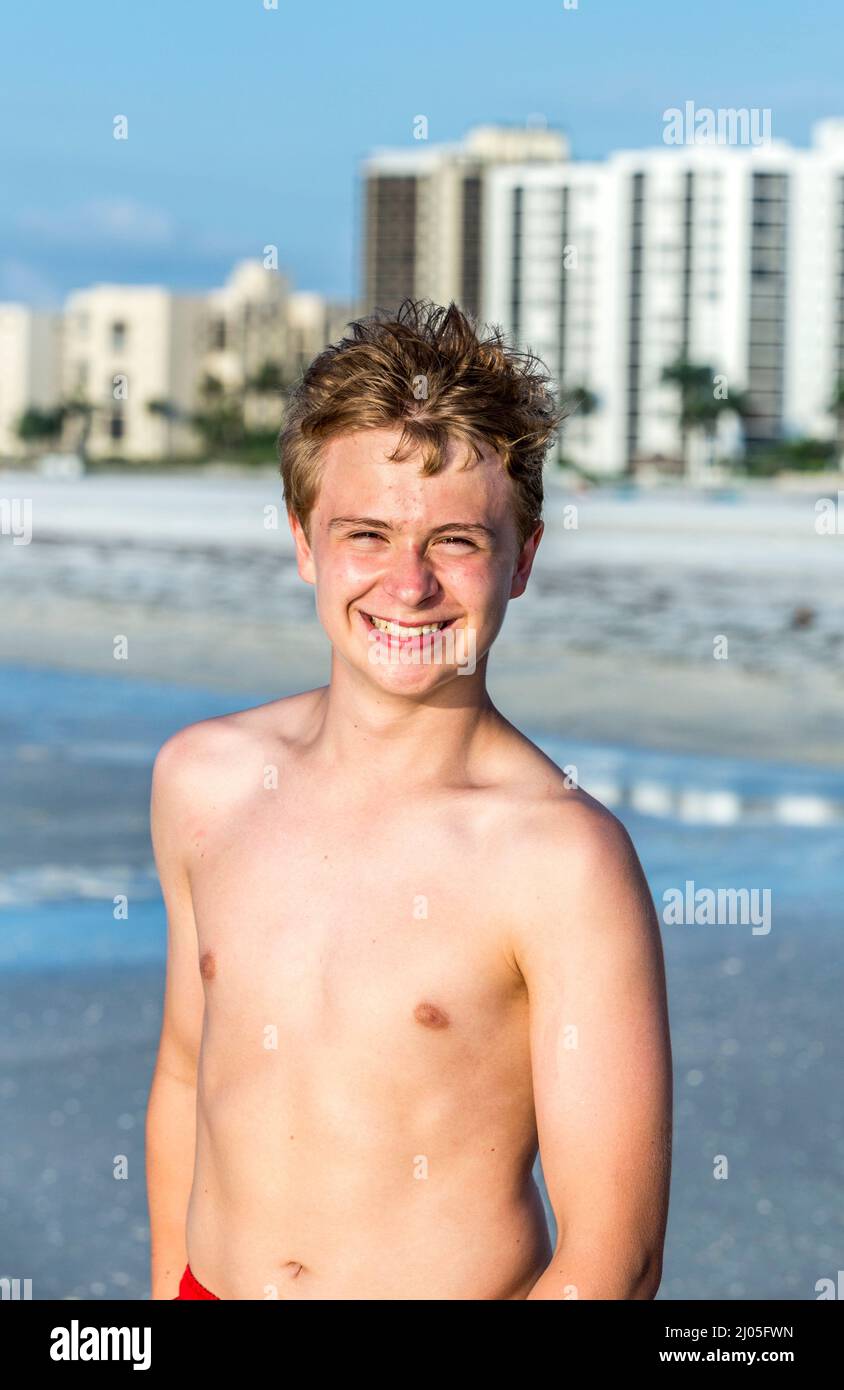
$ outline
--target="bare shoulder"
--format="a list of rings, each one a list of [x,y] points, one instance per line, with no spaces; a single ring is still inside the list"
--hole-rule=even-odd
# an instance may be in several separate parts
[[[523,735],[517,733],[517,739],[511,739],[508,754],[506,779],[502,779],[502,789],[507,806],[507,818],[510,829],[519,828],[519,847],[527,852],[547,859],[550,853],[555,861],[563,857],[569,870],[579,860],[588,863],[598,857],[626,856],[633,847],[626,829],[614,814],[579,783],[578,769],[572,764],[559,765]]]
[[[194,808],[210,798],[216,806],[239,799],[248,788],[254,788],[256,775],[269,765],[280,768],[296,744],[300,729],[313,707],[318,691],[310,691],[223,715],[208,718],[183,727],[171,735],[158,750],[153,769],[153,800],[160,803],[188,795]]]
[[[516,943],[524,950],[531,941],[550,936],[561,940],[577,932],[641,931],[650,936],[655,928],[653,903],[640,861],[628,831],[612,812],[578,783],[575,770],[565,771],[525,738],[515,752],[508,792],[506,817],[500,817],[496,830],[496,861],[503,879],[498,885],[506,901],[519,904],[513,920]]]

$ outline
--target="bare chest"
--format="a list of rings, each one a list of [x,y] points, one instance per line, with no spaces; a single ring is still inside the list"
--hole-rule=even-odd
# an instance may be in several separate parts
[[[311,806],[305,795],[258,806],[226,827],[196,833],[191,879],[207,1017],[212,1028],[225,1031],[232,1045],[254,1043],[267,1029],[284,1047],[340,1050],[348,1058],[382,1059],[385,1065],[412,1065],[422,1059],[455,1062],[520,1064],[526,1002],[522,981],[506,957],[507,906],[496,895],[494,851],[476,831],[431,815],[361,818],[339,807]]]

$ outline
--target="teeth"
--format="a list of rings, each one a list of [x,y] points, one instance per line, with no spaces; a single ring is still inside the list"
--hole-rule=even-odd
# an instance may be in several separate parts
[[[408,638],[423,635],[432,634],[444,626],[444,622],[419,626],[406,626],[369,615],[371,621],[376,628],[391,635]]]

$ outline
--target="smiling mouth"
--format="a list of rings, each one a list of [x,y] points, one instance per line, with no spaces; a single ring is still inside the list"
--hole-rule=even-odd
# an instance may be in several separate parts
[[[426,635],[432,635],[449,627],[455,622],[455,618],[419,625],[408,625],[389,619],[385,619],[359,610],[368,624],[375,630],[403,639],[409,639]]]

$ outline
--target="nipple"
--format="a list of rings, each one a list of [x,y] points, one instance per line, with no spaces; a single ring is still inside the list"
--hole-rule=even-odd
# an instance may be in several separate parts
[[[414,1011],[414,1017],[421,1025],[434,1029],[443,1029],[448,1027],[450,1021],[448,1015],[436,1005],[427,1001],[418,1003]]]

